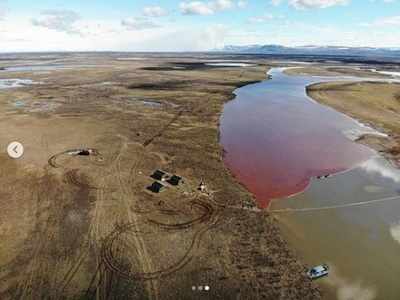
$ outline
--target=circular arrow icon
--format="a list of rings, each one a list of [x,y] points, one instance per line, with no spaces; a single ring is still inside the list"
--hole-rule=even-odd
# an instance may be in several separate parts
[[[7,148],[7,152],[10,157],[14,159],[18,159],[18,158],[22,157],[22,156],[24,152],[24,148],[22,144],[18,142],[14,141],[15,142],[10,143]]]

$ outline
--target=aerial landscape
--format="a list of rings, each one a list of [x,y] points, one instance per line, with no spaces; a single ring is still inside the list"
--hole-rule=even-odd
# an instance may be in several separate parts
[[[296,0],[284,1],[232,1],[228,0],[155,2],[119,0],[113,5],[103,1],[90,4],[76,1],[66,4],[38,1],[36,8],[23,0],[0,2],[0,148],[0,299],[307,299],[350,300],[399,299],[400,200],[400,54],[399,17],[392,13],[400,7],[397,1]]]

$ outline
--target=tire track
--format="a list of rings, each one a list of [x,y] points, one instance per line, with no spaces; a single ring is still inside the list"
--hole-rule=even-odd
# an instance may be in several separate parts
[[[135,273],[130,270],[125,270],[118,266],[118,262],[113,253],[114,245],[118,240],[118,238],[121,234],[130,230],[131,228],[137,226],[129,224],[121,230],[115,230],[107,237],[102,250],[102,257],[106,266],[128,280],[147,280],[158,279],[177,272],[183,268],[193,260],[195,251],[199,248],[201,239],[203,235],[217,224],[219,218],[216,215],[213,220],[205,227],[195,232],[193,239],[188,249],[179,261],[163,269],[152,272],[137,272]]]
[[[57,295],[63,295],[68,286],[72,281],[75,276],[83,264],[89,253],[91,249],[96,252],[97,246],[96,240],[100,235],[100,231],[97,225],[101,224],[99,209],[100,205],[104,200],[104,191],[108,190],[106,184],[106,180],[105,180],[107,173],[111,171],[112,165],[119,153],[120,152],[116,152],[116,154],[110,158],[110,168],[103,171],[99,173],[99,180],[95,180],[100,182],[99,187],[91,189],[96,191],[96,202],[94,203],[93,216],[91,221],[89,227],[86,240],[83,244],[83,249],[78,257],[65,274],[63,278],[59,284],[61,286],[58,290]],[[79,182],[78,186],[91,187],[85,184],[82,184],[78,181]],[[72,150],[68,150],[61,153],[64,154]],[[57,154],[52,157],[57,157],[61,154]],[[76,175],[77,170],[72,170]],[[69,183],[74,184],[74,181],[69,181]],[[97,272],[96,270],[95,276],[97,276]],[[97,261],[98,267],[100,265]],[[96,255],[97,260],[98,255]]]
[[[72,169],[65,172],[65,177],[67,181],[67,182],[80,188],[82,188],[92,190],[98,190],[99,188],[99,187],[91,185],[86,182],[83,182],[77,178],[79,178],[78,171],[80,170],[76,169]]]
[[[164,229],[171,230],[179,230],[186,229],[195,225],[199,223],[205,223],[209,221],[213,215],[215,211],[215,209],[208,203],[199,200],[195,200],[191,202],[191,207],[197,207],[203,210],[203,214],[199,217],[189,221],[181,223],[172,224],[162,223],[152,219],[147,219],[147,222],[160,227]]]
[[[136,230],[140,230],[138,221],[138,217],[136,213],[131,212],[129,204],[128,199],[132,197],[133,193],[131,188],[126,188],[126,186],[132,187],[134,182],[134,178],[133,176],[128,180],[128,184],[125,184],[122,178],[121,163],[121,156],[119,156],[116,163],[116,172],[119,182],[122,193],[122,200],[125,206],[127,217],[130,224],[135,224]],[[141,236],[133,235],[136,245],[138,254],[143,267],[145,272],[149,271],[153,268],[149,254],[147,252],[145,243]],[[158,299],[158,286],[156,282],[152,281],[148,283],[148,289],[150,298]],[[130,170],[130,174],[135,174],[137,169],[138,163],[135,159]],[[128,147],[124,143],[124,148]]]
[[[98,189],[96,194],[97,200],[94,207],[94,214],[91,223],[93,227],[90,237],[90,248],[93,250],[96,261],[97,269],[96,273],[94,274],[90,284],[87,290],[90,290],[93,283],[97,281],[94,285],[94,290],[96,294],[96,298],[103,298],[99,288],[102,283],[102,280],[104,271],[102,267],[101,254],[101,242],[102,232],[107,232],[102,228],[101,228],[104,222],[102,217],[104,214],[104,210],[102,205],[106,200],[105,194],[107,185],[107,181],[106,176],[112,174],[114,168],[118,158],[121,155],[123,142],[121,138],[118,148],[111,157],[109,167],[104,173],[99,175],[99,180],[101,189]]]

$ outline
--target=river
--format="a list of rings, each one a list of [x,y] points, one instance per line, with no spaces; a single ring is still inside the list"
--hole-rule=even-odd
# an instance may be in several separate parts
[[[349,78],[328,78],[305,76],[287,76],[280,69],[271,69],[271,79],[235,90],[236,98],[225,105],[221,121],[221,142],[226,152],[224,159],[234,175],[256,196],[259,206],[274,211],[283,233],[290,244],[307,265],[311,266],[327,262],[331,269],[330,276],[318,281],[327,299],[400,299],[400,287],[397,283],[400,273],[400,261],[397,256],[400,251],[400,198],[382,202],[375,202],[365,205],[319,210],[291,212],[278,212],[289,208],[296,209],[338,206],[400,195],[400,172],[369,148],[354,142],[349,138],[364,132],[374,131],[354,120],[330,108],[314,102],[306,95],[305,87],[312,83],[336,80],[349,80]]]

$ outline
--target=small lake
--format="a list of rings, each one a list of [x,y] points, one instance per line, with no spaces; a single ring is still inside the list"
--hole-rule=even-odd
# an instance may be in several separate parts
[[[238,89],[234,100],[226,104],[221,121],[221,143],[226,151],[225,162],[237,178],[256,196],[260,207],[268,208],[276,217],[283,233],[290,246],[309,267],[326,262],[330,268],[329,276],[318,281],[324,293],[324,299],[358,299],[367,300],[378,299],[395,300],[400,299],[400,286],[397,282],[400,275],[400,198],[392,198],[400,195],[400,172],[369,148],[351,141],[349,137],[369,129],[352,119],[330,108],[314,102],[306,95],[305,86],[317,82],[339,80],[344,78],[327,78],[285,75],[281,69],[273,69],[270,73],[272,79]],[[362,205],[341,207],[350,204],[386,198],[390,200]],[[333,207],[334,208],[308,211],[307,208]],[[300,211],[284,212],[288,209],[300,209]],[[326,178],[324,174],[337,174]]]

